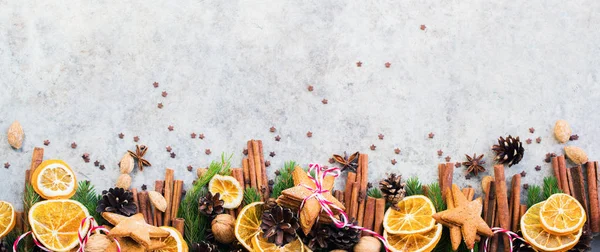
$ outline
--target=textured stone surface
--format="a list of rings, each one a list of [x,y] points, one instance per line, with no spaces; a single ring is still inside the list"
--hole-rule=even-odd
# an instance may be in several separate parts
[[[567,119],[580,140],[569,143],[582,147],[594,161],[598,156],[600,114],[593,111],[599,106],[600,50],[600,1],[573,2],[536,0],[519,3],[504,1],[375,1],[308,1],[300,4],[295,1],[72,1],[68,4],[54,1],[0,1],[0,129],[6,130],[13,120],[20,120],[26,135],[23,150],[12,150],[1,133],[0,163],[11,162],[10,169],[0,169],[0,199],[14,202],[20,209],[24,170],[29,166],[32,149],[49,139],[45,157],[63,159],[75,169],[79,180],[88,179],[101,190],[112,186],[119,174],[117,164],[126,150],[135,148],[134,136],[150,147],[146,157],[154,166],[133,174],[133,185],[138,187],[164,177],[164,168],[169,167],[176,169],[175,177],[191,184],[196,172],[187,172],[186,166],[204,167],[224,153],[233,154],[233,165],[239,167],[245,142],[250,138],[263,139],[269,175],[287,160],[295,160],[304,166],[311,162],[326,163],[331,154],[346,151],[361,151],[370,155],[370,180],[375,183],[391,172],[420,177],[425,184],[437,180],[436,166],[448,154],[454,161],[463,161],[465,153],[485,153],[488,171],[479,176],[491,174],[492,154],[489,149],[498,136],[513,135],[533,139],[521,163],[507,170],[507,176],[526,170],[524,183],[540,184],[543,177],[550,174],[551,166],[542,162],[546,152],[562,152],[562,146],[551,136],[554,120]],[[479,188],[480,178],[465,180],[463,170],[457,168],[454,179],[460,184]],[[205,140],[191,139],[192,132],[205,134]],[[96,160],[107,167],[103,172],[92,164]],[[173,159],[164,149],[169,145],[177,155]],[[90,153],[91,163],[84,163],[81,154]],[[393,153],[396,146],[402,150],[400,156]],[[535,143],[535,137],[542,137],[541,145]],[[533,170],[537,164],[543,166],[540,172]],[[276,126],[277,132],[269,133],[270,126]],[[426,138],[429,132],[436,133],[433,139]],[[314,92],[306,91],[309,84],[314,86]],[[313,138],[305,137],[308,130],[313,132]],[[443,156],[438,158],[437,149],[443,150]],[[277,152],[275,157],[267,156],[270,151]],[[121,132],[125,134],[124,140],[116,136]],[[529,134],[529,126],[537,130]],[[204,154],[209,147],[213,154]]]

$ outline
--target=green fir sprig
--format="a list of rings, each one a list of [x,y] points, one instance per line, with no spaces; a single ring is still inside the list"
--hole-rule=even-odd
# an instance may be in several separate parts
[[[279,170],[279,175],[276,176],[275,181],[271,195],[271,198],[275,198],[276,199],[280,196],[282,191],[289,188],[293,187],[294,185],[292,174],[293,171],[297,165],[298,164],[294,161],[289,161],[285,163],[283,168]]]
[[[223,169],[223,167],[228,167],[228,165],[223,163],[224,159],[222,154],[222,161],[220,162],[212,161],[209,167],[202,177],[197,180],[186,194],[186,196],[181,203],[177,216],[185,219],[184,237],[188,244],[192,244],[204,240],[205,232],[208,227],[208,221],[207,217],[199,213],[198,206],[199,199],[208,193],[206,186],[215,175],[220,173]]]
[[[429,184],[429,185],[427,189],[427,195],[426,195],[432,202],[437,212],[440,212],[446,210],[446,205],[443,199],[441,188],[437,182],[436,182]]]
[[[530,185],[527,190],[527,204],[528,208],[529,208],[534,205],[545,200],[542,194],[542,190],[540,186],[538,185]]]
[[[221,175],[225,176],[229,176],[232,174],[231,167],[231,162],[230,162],[233,156],[233,154],[229,155],[227,158],[223,152],[221,155],[221,161],[222,167],[220,172],[218,173]]]
[[[90,182],[91,181],[81,181],[78,183],[78,187],[72,199],[79,202],[85,206],[89,212],[99,225],[103,225],[106,223],[100,214],[96,212],[98,202],[102,197],[101,195],[97,194],[95,188]]]
[[[254,202],[256,202],[261,201],[259,192],[258,191],[256,188],[246,188],[244,192],[244,205],[248,205]]]
[[[380,189],[376,187],[373,187],[367,191],[367,196],[374,198],[383,198],[383,197],[382,193]]]
[[[543,185],[543,196],[545,201],[548,198],[553,194],[560,193],[563,191],[558,188],[558,183],[557,179],[553,176],[549,176],[544,178]]]
[[[410,177],[406,182],[406,196],[418,195],[422,195],[423,193],[422,185],[419,180],[418,177]]]

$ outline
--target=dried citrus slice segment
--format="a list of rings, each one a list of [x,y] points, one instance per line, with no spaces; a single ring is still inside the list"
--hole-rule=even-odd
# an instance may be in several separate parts
[[[32,175],[31,183],[35,191],[44,199],[66,199],[72,197],[76,191],[77,185],[75,175],[69,166],[63,160],[46,160],[37,167]]]
[[[237,239],[248,251],[253,251],[252,241],[256,234],[260,233],[260,227],[263,210],[263,202],[255,202],[245,206],[240,212],[237,217],[234,231]]]
[[[582,229],[572,233],[564,235],[558,235],[552,234],[546,231],[541,223],[540,214],[542,207],[546,202],[541,202],[529,208],[521,219],[520,224],[523,237],[527,242],[539,250],[551,252],[556,251],[566,251],[573,247],[577,244],[582,233]]]
[[[586,220],[586,214],[584,209],[578,201],[573,197],[567,194],[560,193],[558,194],[554,194],[549,197],[542,206],[540,210],[540,217],[541,223],[546,231],[557,235],[570,234],[582,228]]]
[[[78,231],[82,220],[89,215],[88,211],[81,203],[71,200],[61,199],[59,200],[51,200],[41,201],[33,205],[29,212],[29,223],[35,237],[47,248],[53,251],[68,251],[78,245]],[[84,230],[88,228],[87,221]]]
[[[227,176],[215,175],[209,183],[208,187],[209,191],[213,194],[220,193],[220,199],[224,201],[223,207],[229,209],[237,208],[241,204],[243,197],[243,189],[240,184],[235,178],[231,176]]]
[[[266,252],[304,252],[304,246],[301,240],[298,238],[291,242],[281,247],[280,247],[273,243],[268,242],[263,236],[263,232],[258,232],[254,237],[252,241],[253,247],[256,249],[253,251]]]
[[[0,201],[0,238],[1,238],[8,234],[14,228],[16,221],[15,223],[16,217],[16,212],[14,211],[14,207],[9,203],[4,201]]]
[[[391,248],[391,252],[417,252],[432,251],[435,247],[439,241],[441,237],[443,228],[441,224],[437,224],[431,230],[424,233],[420,233],[404,235],[400,234],[391,234],[386,231],[384,232],[384,236]]]
[[[168,226],[161,226],[160,228],[164,230],[169,232],[171,234],[166,238],[159,238],[159,242],[160,241],[164,242],[167,245],[157,250],[151,250],[154,252],[188,252],[189,250],[187,243],[184,240],[181,234],[175,228]]]
[[[432,216],[435,212],[435,209],[430,199],[422,195],[416,195],[404,198],[403,200],[397,203],[397,205],[388,209],[385,214],[383,223],[385,231],[391,234],[411,234],[424,233],[431,230],[435,227],[435,221]]]

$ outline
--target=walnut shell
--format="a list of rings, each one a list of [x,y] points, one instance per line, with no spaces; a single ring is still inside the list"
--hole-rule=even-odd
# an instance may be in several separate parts
[[[587,162],[588,161],[588,157],[586,153],[581,148],[574,146],[565,146],[564,149],[567,157],[574,163],[578,165],[580,165]]]
[[[23,141],[24,137],[24,133],[22,128],[19,122],[15,120],[9,127],[7,133],[7,138],[8,142],[12,147],[16,149],[20,149],[22,146]]]
[[[219,214],[214,219],[211,224],[211,228],[214,235],[215,239],[221,243],[226,244],[232,243],[236,238],[234,232],[235,218],[228,214]]]
[[[128,174],[121,174],[118,178],[116,183],[115,186],[127,190],[130,188],[132,179],[130,175]]]
[[[381,242],[376,238],[372,236],[364,236],[362,237],[361,237],[358,243],[354,246],[353,251],[358,252],[379,252],[381,248]]]
[[[85,251],[88,252],[103,252],[107,249],[111,242],[106,235],[97,233],[99,234],[94,234],[90,236],[85,246]]]
[[[132,156],[128,153],[126,153],[122,158],[119,164],[120,168],[120,172],[123,174],[127,174],[131,173],[134,168],[134,160]]]
[[[149,198],[153,206],[158,210],[162,212],[165,212],[167,207],[167,203],[166,200],[163,195],[155,191],[150,191],[148,192]]]
[[[572,131],[568,123],[564,120],[557,120],[555,124],[554,131],[555,136],[557,140],[561,143],[565,143],[568,142],[570,137],[572,133]]]

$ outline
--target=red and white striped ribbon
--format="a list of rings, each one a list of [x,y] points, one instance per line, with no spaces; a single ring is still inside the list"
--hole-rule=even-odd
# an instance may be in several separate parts
[[[329,192],[329,190],[323,188],[323,181],[328,174],[336,178],[340,175],[341,171],[339,168],[334,167],[325,169],[318,164],[309,164],[308,172],[308,176],[315,184],[315,188],[302,184],[301,185],[311,191],[312,191],[312,194],[302,200],[299,210],[302,209],[306,201],[311,198],[316,198],[322,208],[322,211],[325,211],[334,223],[337,228],[342,228],[347,227],[360,230],[372,235],[383,242],[383,244],[387,251],[389,251],[389,245],[384,237],[369,229],[350,223],[347,213],[324,197],[323,194]],[[338,211],[342,217],[340,221],[336,218],[332,208]],[[314,171],[316,176],[311,176]]]
[[[493,227],[492,230],[494,234],[500,233],[509,236],[509,247],[511,252],[513,252],[513,244],[514,240],[520,240],[526,244],[528,243],[521,237],[517,234],[513,232],[512,231],[497,227]],[[483,251],[486,252],[488,251],[488,244],[491,237],[487,237],[485,242]]]
[[[84,218],[81,223],[78,230],[78,236],[79,248],[76,252],[84,252],[85,246],[89,238],[92,233],[97,231],[101,231],[107,234],[110,232],[103,226],[98,226],[96,222],[93,217],[89,216]],[[43,251],[51,252],[53,251],[44,247],[44,245],[39,242],[33,234],[32,231],[28,231],[17,238],[13,244],[13,251],[17,251],[17,248],[20,241],[24,239],[27,235],[31,234],[35,245]],[[117,247],[117,252],[121,252],[121,247],[117,239],[113,238],[114,241]],[[85,226],[87,222],[89,222],[89,226]]]

